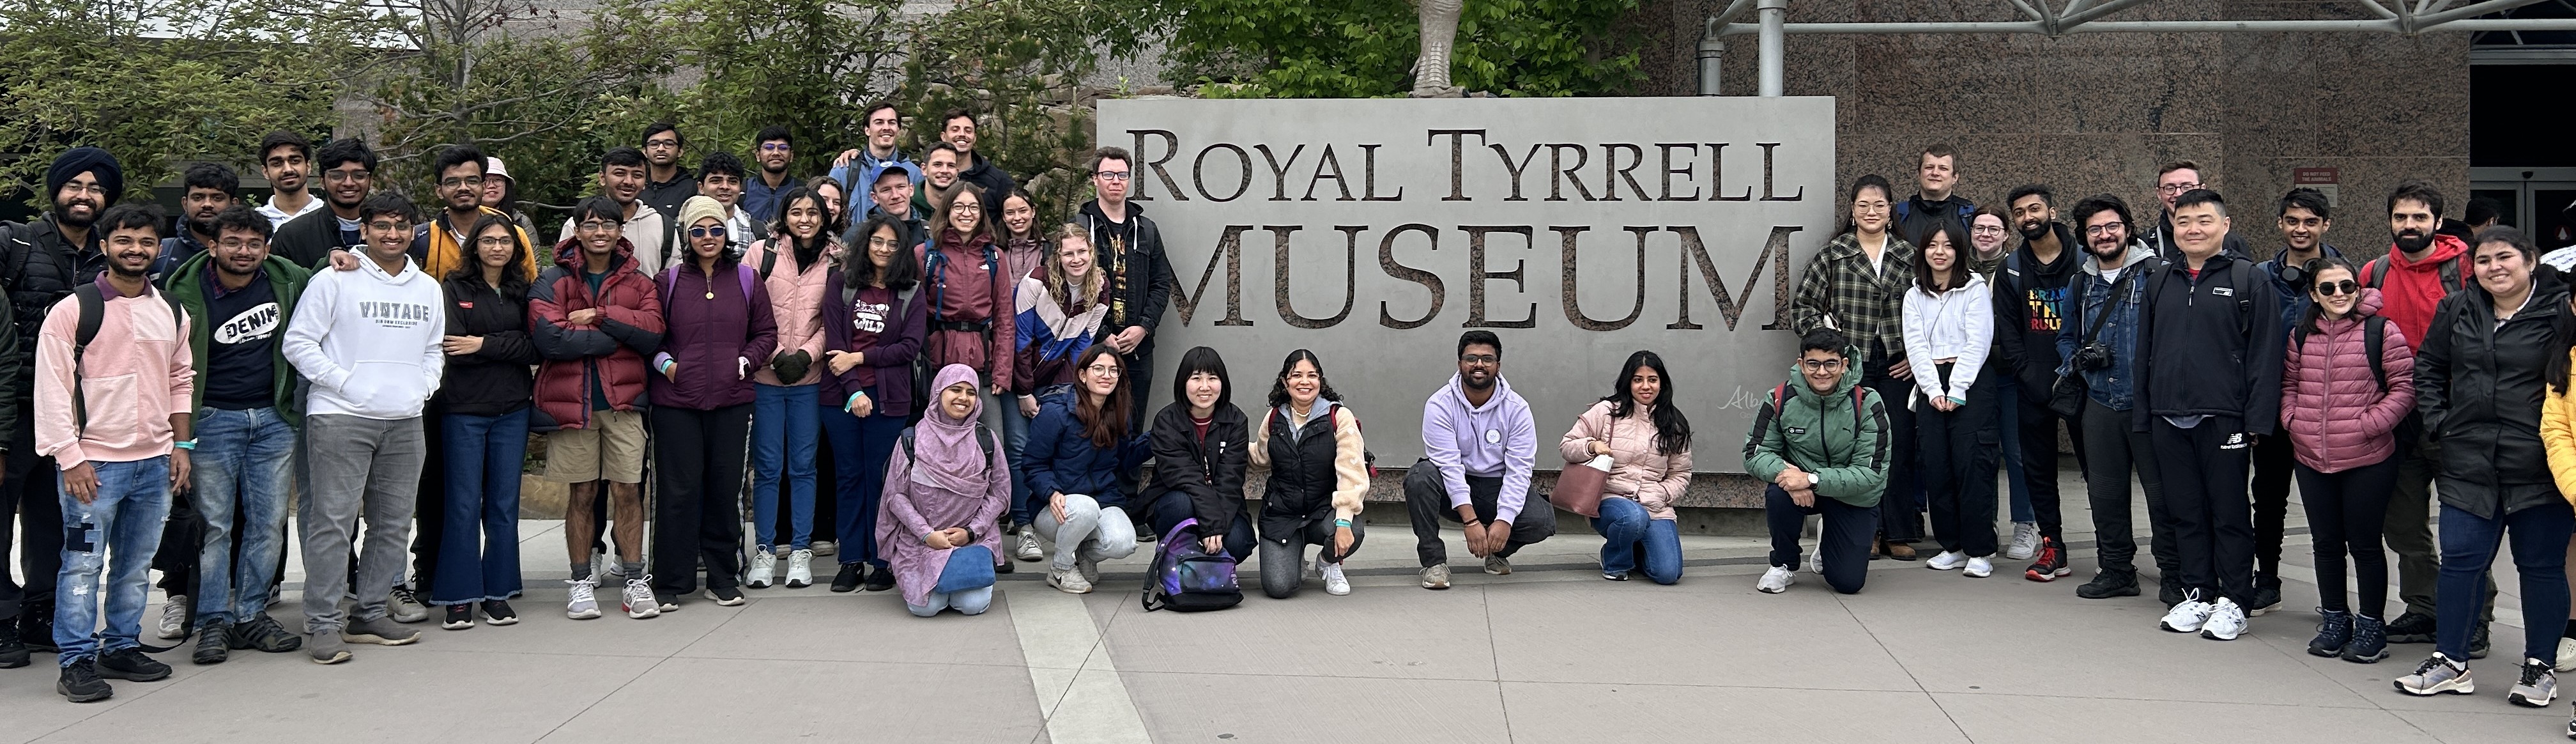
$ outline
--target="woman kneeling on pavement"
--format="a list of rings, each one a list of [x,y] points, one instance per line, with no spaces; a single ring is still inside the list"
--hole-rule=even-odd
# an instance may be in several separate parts
[[[2414,355],[2396,325],[2378,316],[2381,292],[2359,285],[2353,265],[2337,255],[2308,260],[2304,268],[2312,303],[2296,329],[2284,358],[2281,415],[2296,458],[2294,472],[2314,539],[2315,572],[2321,596],[2319,632],[2307,649],[2313,655],[2369,664],[2387,657],[2383,620],[2388,583],[2386,560],[2381,540],[2387,503],[2396,482],[2395,429],[2414,406]],[[2347,552],[2358,580],[2359,606],[2347,606],[2345,563]]]
[[[1817,561],[1809,564],[1837,593],[1857,593],[1865,583],[1870,544],[1878,529],[1878,505],[1887,480],[1890,446],[1886,409],[1874,389],[1859,385],[1860,375],[1853,370],[1848,338],[1830,329],[1819,329],[1802,336],[1800,356],[1788,381],[1763,404],[1748,435],[1744,458],[1748,474],[1771,483],[1766,492],[1768,523],[1772,541],[1771,567],[1756,584],[1763,593],[1782,593],[1794,582],[1804,515],[1822,514]]]
[[[1592,527],[1606,539],[1601,555],[1602,578],[1625,582],[1638,567],[1642,550],[1644,575],[1657,584],[1676,584],[1683,572],[1675,511],[1670,504],[1686,490],[1691,479],[1690,423],[1671,400],[1671,383],[1662,358],[1649,350],[1631,354],[1614,382],[1614,391],[1586,410],[1560,440],[1560,451],[1571,468],[1604,455],[1613,462]]]
[[[1077,358],[1074,394],[1046,401],[1030,432],[1023,469],[1030,480],[1032,495],[1043,495],[1046,504],[1034,513],[1032,527],[1054,546],[1047,584],[1070,594],[1088,593],[1098,578],[1098,561],[1128,557],[1136,548],[1137,536],[1122,483],[1148,456],[1145,436],[1129,431],[1130,392],[1125,382],[1126,361],[1107,345],[1093,345]]]
[[[1150,525],[1157,536],[1166,535],[1182,521],[1196,518],[1191,535],[1200,539],[1207,554],[1226,553],[1238,562],[1250,559],[1255,535],[1244,505],[1249,425],[1244,414],[1230,402],[1231,384],[1222,359],[1214,349],[1202,346],[1190,349],[1182,357],[1173,381],[1174,402],[1160,409],[1153,418],[1149,434],[1156,469],[1145,498]]]
[[[1249,446],[1251,468],[1267,472],[1261,517],[1261,580],[1264,593],[1277,600],[1292,597],[1299,590],[1306,546],[1320,546],[1311,573],[1323,582],[1326,594],[1341,596],[1351,592],[1342,564],[1363,540],[1362,501],[1370,485],[1365,444],[1358,419],[1341,401],[1320,370],[1320,361],[1311,351],[1300,349],[1288,354],[1268,399],[1269,407]]]
[[[952,364],[942,368],[934,382],[932,407],[915,427],[904,432],[890,459],[882,494],[881,515],[874,528],[879,556],[890,566],[908,609],[916,616],[929,617],[949,608],[970,616],[984,613],[992,603],[994,552],[1000,545],[1001,531],[992,528],[1008,506],[1012,485],[997,433],[978,423],[984,396],[979,394],[977,373],[966,365]]]

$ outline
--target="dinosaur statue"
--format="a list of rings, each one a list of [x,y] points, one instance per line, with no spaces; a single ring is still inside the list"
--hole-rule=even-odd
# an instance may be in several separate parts
[[[1417,7],[1421,46],[1415,69],[1415,85],[1409,96],[1417,98],[1461,97],[1464,91],[1451,83],[1451,55],[1465,0],[1413,0]]]

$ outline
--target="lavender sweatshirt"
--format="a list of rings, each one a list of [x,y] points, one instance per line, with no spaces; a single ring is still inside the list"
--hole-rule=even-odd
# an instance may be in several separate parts
[[[1513,392],[1508,382],[1498,377],[1493,395],[1482,408],[1471,406],[1456,375],[1430,397],[1424,405],[1422,437],[1427,458],[1439,469],[1451,508],[1471,503],[1466,476],[1503,478],[1496,513],[1496,521],[1515,522],[1526,501],[1538,446],[1534,422],[1527,402]]]

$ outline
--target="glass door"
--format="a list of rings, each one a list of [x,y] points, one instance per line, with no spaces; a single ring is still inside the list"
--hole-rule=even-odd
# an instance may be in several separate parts
[[[2524,228],[2544,252],[2576,244],[2576,168],[2519,168],[2471,167],[2472,196],[2492,199],[2500,205],[2499,223]]]

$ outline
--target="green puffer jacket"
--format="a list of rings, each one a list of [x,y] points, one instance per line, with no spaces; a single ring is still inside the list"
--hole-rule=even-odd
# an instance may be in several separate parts
[[[292,427],[300,427],[303,404],[295,393],[298,375],[284,357],[282,341],[288,320],[292,320],[297,300],[312,275],[282,255],[272,255],[261,264],[279,307],[280,319],[272,342],[276,373],[272,381],[276,411]],[[195,386],[195,406],[202,408],[207,387],[208,358],[216,322],[210,321],[204,278],[218,270],[210,265],[215,255],[212,250],[194,256],[164,278],[167,293],[189,313],[193,329],[190,346],[197,375]]]
[[[1858,370],[1847,372],[1834,392],[1823,395],[1812,390],[1794,364],[1786,386],[1785,400],[1778,390],[1766,397],[1747,436],[1743,460],[1749,475],[1769,483],[1792,464],[1816,477],[1816,493],[1858,507],[1877,505],[1884,490],[1891,454],[1887,418],[1880,397],[1871,389],[1860,387]]]

